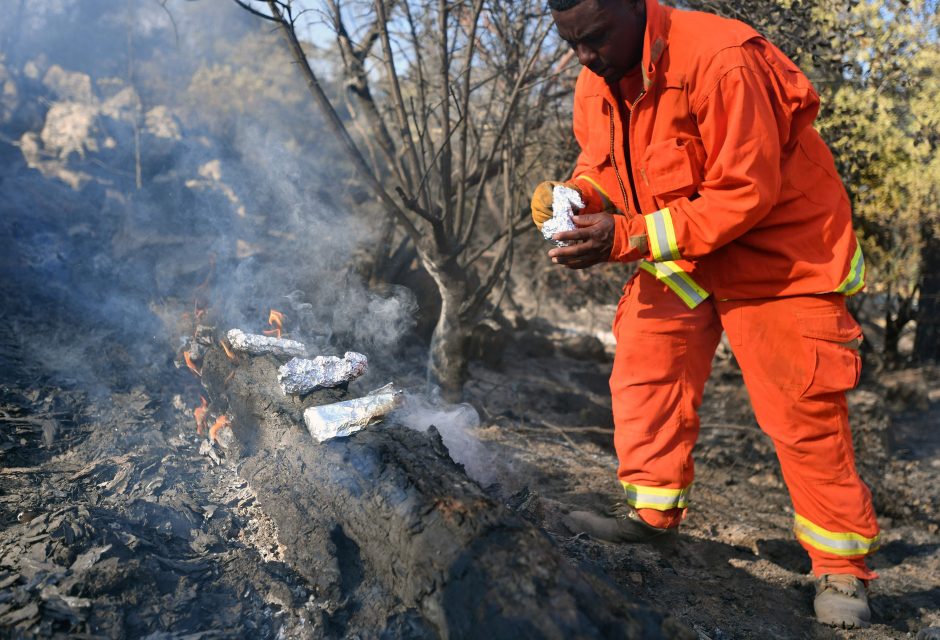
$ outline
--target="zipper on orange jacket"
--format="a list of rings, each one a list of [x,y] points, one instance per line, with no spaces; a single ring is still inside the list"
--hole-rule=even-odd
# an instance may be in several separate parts
[[[627,122],[627,133],[625,143],[629,147],[630,157],[627,168],[628,178],[632,192],[634,202],[638,215],[642,215],[639,199],[637,193],[636,186],[632,171],[632,162],[635,157],[632,145],[633,134],[632,127],[632,116],[635,109],[639,102],[647,92],[642,90],[630,107]]]
[[[610,141],[610,158],[613,170],[617,179],[621,194],[624,207],[625,215],[629,218],[629,208],[626,194],[626,190],[618,169],[615,153],[615,126],[613,110],[616,107],[608,101]]]
[[[610,121],[610,156],[612,167],[618,182],[625,210],[629,218],[629,209],[627,198],[626,189],[619,171],[615,155],[615,127],[613,109],[617,108],[619,113],[619,107],[607,101]],[[642,213],[632,174],[632,166],[626,166],[627,177],[630,184],[631,192],[636,211],[638,215]],[[630,107],[626,129],[627,133],[625,143],[630,146],[631,133],[632,114],[635,107],[644,96],[646,92],[642,90],[634,103]],[[630,150],[631,162],[627,163],[632,165],[633,150],[631,145]]]

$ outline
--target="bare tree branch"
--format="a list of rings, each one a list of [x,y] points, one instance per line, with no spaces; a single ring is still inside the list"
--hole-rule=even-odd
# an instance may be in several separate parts
[[[328,125],[346,149],[361,176],[386,207],[395,212],[400,222],[416,242],[421,238],[421,234],[414,224],[386,191],[368,165],[324,91],[316,75],[311,68],[291,22],[282,15],[280,4],[277,0],[267,0],[272,15],[279,24],[295,60],[303,73],[307,85],[319,107],[326,117]],[[242,0],[233,0],[240,4]]]
[[[268,21],[279,23],[278,19],[272,16],[257,10],[250,5],[250,0],[231,0],[236,4],[253,15]]]
[[[472,69],[476,44],[476,31],[484,4],[484,0],[476,0],[472,12],[468,46],[466,56],[465,68],[463,74],[463,101],[460,105],[461,117],[459,147],[459,171],[461,176],[466,176],[468,166],[469,118],[466,117],[470,107]],[[464,180],[458,180],[454,216],[453,229],[458,230],[462,228],[465,213],[467,190],[468,186]]]
[[[340,99],[328,96],[301,48],[295,27],[301,5],[287,0],[267,0],[266,10],[258,10],[259,0],[232,0],[244,8],[278,24],[321,113],[352,159],[357,171],[389,216],[380,219],[380,239],[371,264],[374,275],[408,267],[415,257],[437,285],[442,306],[432,338],[429,358],[432,376],[447,390],[459,388],[466,359],[464,346],[471,327],[507,295],[516,235],[527,225],[522,199],[534,172],[551,165],[553,173],[561,152],[543,152],[554,136],[545,134],[546,126],[558,126],[568,99],[556,78],[567,71],[564,48],[545,47],[551,26],[540,0],[498,3],[493,0],[325,0],[335,30],[344,90]],[[345,99],[352,120],[341,119],[334,105]]]

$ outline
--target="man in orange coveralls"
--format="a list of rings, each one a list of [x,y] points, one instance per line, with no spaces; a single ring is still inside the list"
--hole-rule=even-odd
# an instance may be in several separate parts
[[[552,188],[559,183],[578,190],[586,205],[574,219],[578,229],[553,236],[571,243],[548,252],[554,262],[577,270],[605,261],[640,262],[636,275],[627,283],[613,322],[617,345],[611,381],[619,478],[631,509],[626,518],[608,518],[585,512],[570,513],[568,525],[607,540],[641,543],[674,534],[687,508],[693,475],[692,450],[700,428],[697,412],[721,332],[725,330],[744,377],[760,427],[773,439],[793,505],[796,536],[811,558],[817,581],[816,612],[819,621],[843,627],[868,626],[867,581],[876,577],[864,560],[879,544],[879,531],[870,496],[855,467],[845,393],[859,382],[861,328],[846,309],[845,298],[864,286],[864,261],[853,229],[849,202],[827,147],[813,126],[820,102],[810,82],[786,56],[746,24],[707,14],[670,9],[648,0],[549,0],[556,26],[583,66],[575,90],[573,129],[581,150],[572,179],[565,183],[543,182],[533,195],[532,214],[538,227],[552,216]]]

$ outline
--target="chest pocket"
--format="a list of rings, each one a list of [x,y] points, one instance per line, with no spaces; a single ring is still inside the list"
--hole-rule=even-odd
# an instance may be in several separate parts
[[[589,166],[598,167],[609,161],[611,139],[609,106],[602,96],[589,96],[584,99],[585,105],[585,111],[588,116],[586,120],[586,137],[580,141],[582,146],[582,161]]]
[[[692,137],[676,137],[654,143],[647,147],[643,155],[641,172],[659,206],[664,206],[676,198],[693,196],[703,180],[705,155],[704,148],[700,138]]]

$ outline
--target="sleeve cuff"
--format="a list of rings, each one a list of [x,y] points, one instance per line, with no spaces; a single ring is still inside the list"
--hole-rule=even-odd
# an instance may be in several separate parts
[[[650,253],[654,262],[660,262],[680,260],[681,256],[678,247],[678,243],[670,209],[666,207],[643,217],[645,221]]]
[[[588,213],[593,213],[611,210],[613,205],[608,195],[600,186],[596,180],[584,174],[572,178],[572,182],[576,182],[581,190],[585,205],[583,212]]]
[[[613,262],[630,262],[651,258],[645,218],[641,216],[635,216],[628,218],[622,215],[614,215],[614,243],[608,261]]]

